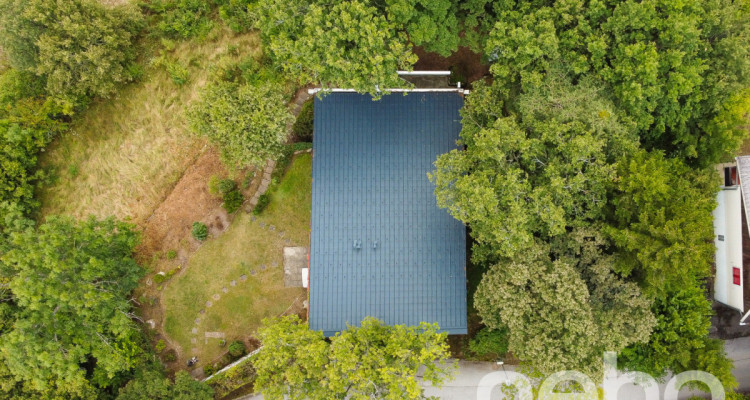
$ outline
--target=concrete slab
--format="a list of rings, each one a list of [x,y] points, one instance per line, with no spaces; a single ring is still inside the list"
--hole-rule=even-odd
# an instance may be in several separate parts
[[[308,249],[305,247],[284,247],[283,251],[284,257],[284,281],[285,287],[302,287],[302,283],[301,270],[307,267],[307,259]]]

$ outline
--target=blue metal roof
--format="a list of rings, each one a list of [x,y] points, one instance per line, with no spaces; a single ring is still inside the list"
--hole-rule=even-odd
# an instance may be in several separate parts
[[[390,94],[375,102],[370,96],[351,93],[333,93],[315,100],[309,319],[310,328],[331,336],[351,325],[357,325],[368,315],[390,324],[418,325],[421,321],[437,322],[442,330],[452,334],[465,334],[467,330],[466,279],[466,233],[464,225],[437,206],[433,186],[427,177],[437,156],[456,148],[461,127],[459,111],[464,99],[456,93],[413,92],[407,95]]]

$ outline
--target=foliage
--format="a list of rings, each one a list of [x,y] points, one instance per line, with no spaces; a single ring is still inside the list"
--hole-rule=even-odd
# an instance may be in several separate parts
[[[460,40],[461,44],[469,46],[474,52],[483,52],[487,46],[486,44],[489,34],[493,29],[496,23],[500,18],[503,11],[503,3],[491,0],[465,0],[459,2],[460,14],[460,29],[463,33],[463,37]]]
[[[164,274],[158,273],[153,276],[153,282],[157,284],[157,285],[163,283],[166,279],[166,275]]]
[[[486,356],[501,357],[507,353],[508,349],[508,330],[505,328],[495,329],[485,328],[487,327],[481,329],[469,343],[469,349],[474,355],[482,357]]]
[[[6,279],[13,296],[13,303],[18,309],[13,327],[0,337],[0,355],[15,381],[41,392],[57,387],[63,389],[70,395],[81,395],[90,390],[90,383],[104,388],[112,384],[115,375],[128,370],[136,364],[141,353],[138,329],[132,319],[131,304],[127,299],[131,291],[136,287],[142,271],[131,257],[138,238],[131,225],[112,220],[76,222],[68,218],[50,217],[39,228],[11,234],[11,249],[2,255],[2,276]]]
[[[296,315],[265,321],[259,333],[264,346],[253,360],[258,375],[254,386],[269,400],[280,399],[329,398],[333,399],[378,397],[384,399],[424,399],[421,386],[416,377],[417,371],[424,366],[423,379],[439,387],[449,375],[450,371],[446,370],[445,361],[449,355],[446,334],[437,333],[437,326],[423,323],[418,327],[388,326],[373,318],[366,318],[359,327],[351,327],[326,342],[321,332],[311,331]]]
[[[34,224],[28,218],[32,217],[40,204],[34,197],[34,191],[45,179],[45,174],[37,168],[38,153],[44,149],[54,136],[65,130],[68,126],[60,120],[72,114],[67,103],[45,98],[36,99],[24,98],[21,89],[14,89],[8,85],[4,98],[4,108],[0,112],[0,239],[10,231],[24,228]],[[33,82],[27,74],[14,72],[10,70],[2,75],[2,80],[19,76],[23,79],[19,82]],[[33,86],[28,89],[35,90]]]
[[[296,140],[303,142],[311,142],[313,137],[314,106],[314,101],[311,100],[304,103],[301,108],[292,127],[292,131]]]
[[[245,354],[246,353],[246,349],[244,344],[242,341],[236,340],[231,343],[228,348],[228,352],[232,357],[237,358]]]
[[[217,182],[217,191],[223,195],[227,195],[226,194],[236,190],[237,186],[235,181],[231,179],[222,179]]]
[[[494,3],[492,7],[496,22],[486,42],[486,51],[497,61],[490,67],[496,79],[504,84],[508,90],[536,85],[555,63],[562,62],[575,77],[594,76],[603,81],[614,96],[618,106],[634,119],[646,149],[663,149],[668,155],[686,158],[691,165],[706,166],[717,162],[718,158],[732,151],[743,134],[735,129],[713,129],[706,125],[735,94],[750,85],[750,32],[749,13],[741,9],[742,5],[730,0],[689,0],[678,2],[666,0],[633,1],[561,2],[545,0]]]
[[[255,0],[222,0],[219,2],[223,3],[219,7],[219,13],[220,17],[224,22],[234,32],[239,33],[249,31],[253,26],[255,22],[254,16],[250,11],[248,7],[255,3]]]
[[[209,178],[209,180],[207,186],[208,187],[208,191],[211,195],[216,196],[220,196],[222,193],[219,188],[219,182],[223,181],[218,176],[214,175],[213,175]]]
[[[630,346],[621,352],[618,359],[621,367],[630,370],[642,371],[654,376],[663,376],[670,371],[677,373],[694,369],[706,371],[718,377],[728,390],[737,385],[731,373],[732,363],[724,354],[722,341],[707,338],[712,313],[711,302],[706,298],[702,288],[695,285],[682,285],[669,288],[657,296],[652,309],[657,318],[657,323],[647,343],[641,343]]]
[[[457,16],[457,2],[446,0],[392,0],[387,2],[386,10],[388,18],[398,27],[406,32],[410,41],[415,45],[424,47],[427,51],[434,52],[446,57],[450,55],[457,50],[459,42],[459,22]]]
[[[189,72],[186,67],[181,64],[177,61],[173,62],[166,61],[164,64],[167,72],[170,76],[173,82],[178,85],[181,86],[185,84],[189,81]]]
[[[224,207],[229,214],[233,213],[239,209],[242,205],[244,201],[244,197],[240,191],[235,189],[224,194],[222,206]]]
[[[257,204],[256,205],[253,210],[253,214],[256,215],[260,215],[270,203],[271,198],[269,194],[267,193],[262,193],[258,198]]]
[[[255,8],[258,15],[258,26],[267,49],[276,63],[300,83],[305,84],[311,82],[318,83],[324,88],[345,87],[380,96],[379,89],[402,87],[406,83],[397,76],[397,70],[409,69],[416,61],[406,34],[375,7],[362,0],[327,4],[323,2],[303,1],[291,3],[281,0],[260,0]]]
[[[120,390],[116,400],[213,400],[213,391],[211,387],[202,382],[194,380],[187,372],[181,371],[176,373],[174,385],[158,371],[147,371],[138,375]]]
[[[439,156],[430,178],[436,185],[435,193],[440,207],[447,208],[454,217],[471,226],[473,237],[480,246],[491,246],[496,256],[512,257],[532,245],[534,237],[551,238],[565,234],[570,228],[586,226],[603,215],[607,202],[607,188],[617,173],[613,162],[637,149],[637,142],[627,124],[619,119],[615,107],[597,90],[593,82],[582,82],[573,87],[564,76],[550,76],[544,86],[521,96],[517,105],[518,117],[500,115],[501,105],[496,88],[478,84],[462,111],[464,123],[460,138],[467,150],[455,150]],[[481,251],[475,251],[475,259],[482,257]]]
[[[286,127],[292,118],[286,107],[283,94],[275,88],[267,85],[262,86],[240,85],[223,82],[219,82],[208,86],[202,94],[201,101],[190,111],[189,116],[193,129],[199,134],[207,137],[220,148],[223,160],[227,165],[236,166],[251,164],[258,166],[267,160],[277,156],[286,137]]]
[[[702,279],[709,275],[714,256],[712,211],[716,206],[715,198],[718,187],[715,170],[695,170],[685,166],[679,159],[666,159],[660,151],[650,153],[640,152],[621,162],[618,169],[618,181],[611,196],[613,210],[612,225],[604,230],[613,240],[620,250],[615,270],[625,276],[633,275],[651,293],[663,292],[666,285],[693,286],[696,279]]]
[[[28,98],[41,97],[44,93],[44,81],[31,72],[17,69],[8,69],[0,74],[0,116],[4,112],[6,107],[11,107],[22,99]]]
[[[208,229],[206,225],[200,222],[195,222],[193,223],[191,231],[191,235],[196,239],[200,241],[205,241],[208,235]]]
[[[492,329],[501,329],[505,327],[509,330],[508,347],[516,356],[528,363],[539,373],[548,374],[563,370],[579,370],[596,379],[601,376],[601,357],[604,351],[619,351],[629,345],[647,340],[656,321],[650,310],[650,301],[642,295],[637,285],[622,279],[612,273],[613,259],[602,252],[608,245],[595,231],[576,230],[566,237],[557,239],[549,244],[539,243],[526,252],[492,266],[482,279],[474,298],[474,304],[485,325]]]
[[[155,346],[155,351],[158,353],[160,353],[166,349],[166,342],[162,339],[160,339]]]
[[[212,10],[212,1],[198,0],[154,0],[143,4],[146,8],[157,15],[160,19],[157,25],[160,32],[167,37],[186,39],[194,37],[203,38],[210,32],[213,27],[213,23],[210,18],[210,14]]]
[[[177,355],[175,350],[174,349],[170,349],[170,350],[163,354],[162,358],[165,363],[168,363],[173,362],[177,360]]]
[[[174,260],[177,256],[177,251],[173,249],[170,249],[166,254],[166,258],[169,260]]]
[[[224,372],[218,375],[214,375],[211,379],[206,382],[209,385],[214,389],[216,398],[223,398],[230,393],[245,386],[250,385],[254,382],[256,375],[254,367],[251,359],[247,359],[239,364]]]
[[[98,1],[86,0],[55,1],[51,0],[3,0],[0,5],[0,41],[12,64],[20,70],[34,73],[45,78],[48,94],[75,98],[95,95],[106,96],[112,93],[118,84],[132,80],[128,68],[134,61],[133,41],[143,25],[141,15],[135,8],[128,5],[118,6],[103,6]]]

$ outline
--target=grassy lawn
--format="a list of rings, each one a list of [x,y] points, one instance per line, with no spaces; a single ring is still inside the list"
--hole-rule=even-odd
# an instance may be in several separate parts
[[[308,153],[295,158],[286,174],[271,196],[271,202],[264,212],[253,221],[251,215],[240,213],[227,231],[217,238],[208,240],[193,255],[184,271],[171,279],[163,290],[161,301],[165,310],[165,330],[171,339],[181,346],[183,356],[198,355],[202,365],[220,356],[227,349],[219,347],[219,339],[205,338],[205,332],[224,332],[228,341],[244,338],[254,333],[263,318],[282,314],[296,299],[305,300],[305,291],[300,288],[285,288],[283,282],[283,246],[307,246],[310,225],[312,158]],[[240,278],[244,273],[248,279],[243,282]],[[211,307],[206,307],[207,300],[213,303]],[[291,239],[291,244],[284,243],[286,238]],[[236,286],[229,285],[232,280],[236,281]],[[269,228],[270,224],[276,228],[272,232]],[[214,300],[213,296],[218,294],[221,298]],[[200,318],[200,322],[196,325],[195,318]],[[195,326],[197,334],[191,333]]]
[[[127,85],[112,98],[96,100],[82,115],[77,116],[69,132],[55,141],[42,156],[42,166],[56,170],[57,182],[41,190],[42,215],[65,214],[82,217],[92,214],[101,217],[113,215],[119,218],[130,218],[137,223],[144,221],[164,198],[185,170],[197,157],[205,147],[205,142],[191,134],[185,118],[185,111],[189,104],[197,98],[199,90],[205,83],[212,65],[219,59],[237,57],[229,54],[254,55],[259,52],[259,40],[256,34],[235,35],[218,31],[213,39],[198,43],[193,41],[178,43],[172,51],[166,53],[166,58],[187,68],[189,75],[187,83],[180,85],[176,84],[163,66],[153,63],[145,69],[142,81]]]

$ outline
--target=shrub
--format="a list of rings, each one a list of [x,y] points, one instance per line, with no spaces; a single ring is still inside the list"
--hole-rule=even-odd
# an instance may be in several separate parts
[[[222,194],[221,193],[219,187],[219,182],[221,181],[219,177],[215,175],[213,175],[209,178],[208,185],[208,190],[210,194],[214,196],[218,196]]]
[[[246,174],[242,182],[242,189],[246,189],[249,188],[256,173],[256,171],[254,170],[247,174]]]
[[[218,182],[217,187],[218,189],[221,194],[225,195],[233,191],[237,188],[236,182],[234,180],[230,179],[223,179]]]
[[[160,339],[155,346],[155,349],[157,353],[160,353],[165,350],[166,346],[166,342],[162,339]]]
[[[158,15],[161,19],[158,24],[158,30],[163,34],[170,37],[186,39],[193,37],[205,38],[213,27],[213,22],[208,18],[211,11],[211,2],[203,0],[156,0],[145,4],[146,7]]]
[[[284,96],[277,86],[268,85],[254,86],[220,82],[208,85],[202,94],[200,100],[188,114],[193,130],[200,135],[205,136],[220,148],[223,162],[231,167],[242,166],[250,164],[261,165],[269,158],[276,158],[287,135],[287,124],[292,118],[286,106]]]
[[[248,7],[252,1],[250,0],[222,0],[222,3],[219,8],[219,14],[224,23],[234,32],[239,33],[248,31],[253,28],[254,22],[253,15],[249,12]]]
[[[485,327],[477,333],[477,335],[469,342],[469,350],[477,356],[482,357],[492,356],[493,357],[500,357],[505,355],[508,350],[508,333],[507,329],[496,330]]]
[[[192,226],[192,230],[191,233],[194,238],[200,241],[205,241],[208,235],[208,229],[206,225],[200,222],[194,222]]]
[[[266,193],[263,194],[258,197],[258,201],[254,209],[253,210],[253,214],[258,215],[267,207],[270,202],[270,196]]]
[[[244,201],[244,197],[243,197],[242,193],[237,190],[233,190],[223,195],[223,206],[229,214],[233,213],[239,209]]]
[[[303,104],[292,128],[296,140],[302,142],[311,142],[313,137],[314,104],[312,99]]]
[[[231,356],[235,358],[238,358],[245,354],[246,350],[244,343],[242,341],[236,340],[231,343],[228,348],[228,351]]]
[[[178,85],[181,86],[188,82],[189,78],[189,71],[183,65],[176,61],[172,62],[168,61],[165,61],[165,67],[173,82]]]
[[[215,371],[215,369],[213,365],[204,365],[203,367],[203,371],[206,376],[208,376],[212,375]]]
[[[154,283],[159,284],[163,283],[166,279],[166,277],[164,274],[158,273],[154,275],[153,280]]]
[[[169,260],[174,260],[177,256],[177,251],[173,249],[167,252],[166,257]]]
[[[177,359],[176,351],[173,349],[168,350],[163,356],[163,361],[168,363],[176,361]]]

